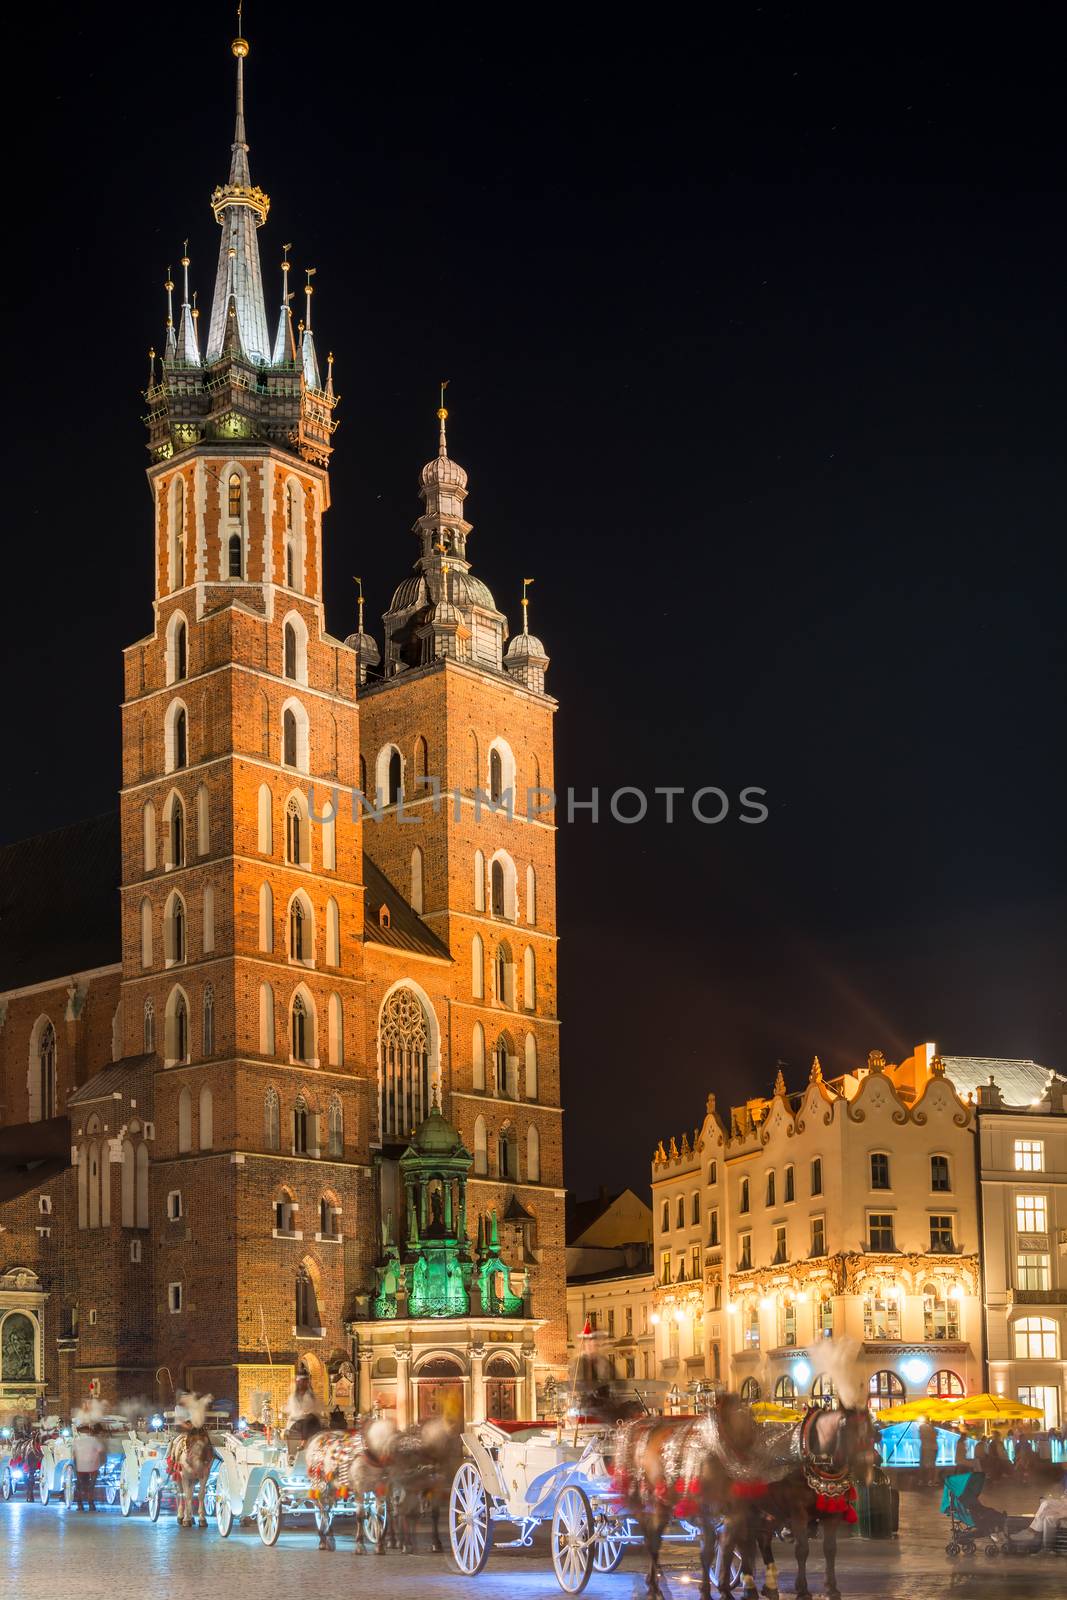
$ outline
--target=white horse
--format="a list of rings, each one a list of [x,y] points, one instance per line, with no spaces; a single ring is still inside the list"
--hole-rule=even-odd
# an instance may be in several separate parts
[[[177,1396],[176,1419],[181,1430],[170,1446],[168,1454],[168,1465],[177,1490],[179,1527],[188,1528],[193,1525],[194,1514],[201,1528],[206,1528],[207,1522],[204,1501],[209,1476],[216,1454],[206,1426],[206,1418],[213,1396],[182,1393]]]

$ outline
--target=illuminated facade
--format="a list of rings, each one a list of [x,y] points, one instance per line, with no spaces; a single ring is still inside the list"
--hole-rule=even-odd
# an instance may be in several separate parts
[[[976,1108],[961,1097],[933,1045],[925,1045],[896,1067],[873,1051],[865,1066],[826,1082],[816,1059],[804,1090],[789,1091],[780,1072],[772,1094],[720,1114],[711,1095],[702,1126],[655,1152],[652,1176],[660,1372],[681,1387],[703,1379],[739,1390],[751,1399],[830,1399],[835,1389],[829,1338],[854,1341],[859,1372],[873,1407],[929,1393],[959,1394],[980,1388],[982,1339],[975,1167]]]

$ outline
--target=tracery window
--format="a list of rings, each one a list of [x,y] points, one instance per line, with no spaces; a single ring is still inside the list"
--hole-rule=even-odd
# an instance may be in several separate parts
[[[271,1085],[268,1089],[265,1099],[264,1110],[264,1135],[266,1150],[271,1151],[276,1151],[280,1149],[280,1101],[276,1090]]]
[[[214,1055],[214,989],[210,983],[205,986],[203,997],[203,1041],[202,1054],[206,1057]]]
[[[380,1102],[381,1131],[383,1140],[407,1138],[429,1112],[430,1102],[429,1067],[429,1027],[424,1009],[414,991],[400,987],[389,996],[383,1007],[380,1028]]]
[[[298,994],[293,1001],[291,1035],[293,1060],[303,1061],[308,1059],[308,1019],[306,1005],[302,996]]]
[[[241,518],[243,498],[241,476],[236,472],[232,472],[229,478],[228,485],[228,513],[231,518]]]
[[[38,1042],[37,1057],[40,1115],[41,1120],[48,1120],[56,1115],[56,1038],[54,1026],[49,1020],[41,1031]]]

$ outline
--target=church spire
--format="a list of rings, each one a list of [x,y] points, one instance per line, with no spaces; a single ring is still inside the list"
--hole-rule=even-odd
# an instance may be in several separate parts
[[[190,259],[187,252],[188,244],[186,239],[181,263],[183,272],[183,294],[177,342],[177,358],[186,365],[200,366],[200,357],[197,335],[197,328],[189,291],[189,273]]]
[[[272,355],[272,365],[279,366],[295,361],[296,352],[292,328],[292,316],[290,302],[292,297],[288,287],[288,277],[291,267],[288,257],[292,245],[288,243],[283,246],[283,260],[281,264],[282,280],[282,299],[277,332]]]
[[[169,361],[175,359],[176,349],[176,340],[173,316],[173,292],[174,286],[169,266],[164,287],[167,297],[166,337],[164,359]]]
[[[303,327],[301,356],[305,382],[308,388],[317,391],[321,390],[322,386],[312,330],[312,298],[314,290],[311,280],[317,269],[307,267],[305,288],[306,304],[306,313]]]
[[[240,346],[247,360],[265,364],[272,357],[266,319],[260,258],[256,231],[266,220],[270,203],[267,195],[251,183],[245,125],[243,63],[249,52],[248,42],[239,35],[230,45],[237,62],[235,130],[228,183],[216,189],[210,202],[222,233],[206,355],[207,362],[217,361],[223,353],[231,297],[236,308]]]

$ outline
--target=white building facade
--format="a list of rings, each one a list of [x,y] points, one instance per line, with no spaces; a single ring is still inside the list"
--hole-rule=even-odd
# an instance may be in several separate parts
[[[990,1390],[1041,1408],[1046,1427],[1060,1427],[1067,1418],[1067,1081],[1032,1063],[991,1063],[987,1081],[977,1087],[987,1355]],[[1021,1068],[1034,1069],[1026,1081]],[[1029,1104],[1014,1103],[1030,1095]]]
[[[866,1065],[827,1083],[816,1058],[804,1090],[790,1093],[780,1072],[771,1097],[752,1100],[721,1117],[711,1095],[702,1128],[657,1150],[652,1173],[658,1359],[662,1374],[682,1388],[699,1379],[738,1390],[747,1398],[830,1402],[836,1393],[835,1341],[850,1340],[859,1377],[874,1409],[929,1394],[958,1395],[981,1388],[982,1334],[978,1265],[979,1233],[975,1171],[976,1108],[961,1097],[930,1044],[896,1067],[874,1050]]]

